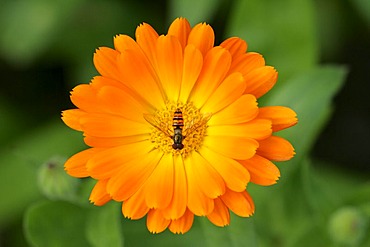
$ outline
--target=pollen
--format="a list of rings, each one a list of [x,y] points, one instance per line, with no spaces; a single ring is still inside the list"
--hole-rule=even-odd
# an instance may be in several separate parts
[[[207,123],[208,119],[206,114],[204,114],[191,103],[182,104],[182,103],[167,102],[164,109],[156,111],[153,116],[156,121],[156,126],[153,125],[152,131],[150,134],[150,139],[154,146],[154,147],[159,149],[165,153],[171,153],[175,155],[180,155],[185,158],[190,152],[198,150],[202,146],[203,139],[206,135]],[[181,149],[175,149],[171,146],[175,143],[173,138],[174,134],[174,114],[176,110],[181,110],[184,125],[182,128],[182,133],[183,137],[182,144],[185,146]]]

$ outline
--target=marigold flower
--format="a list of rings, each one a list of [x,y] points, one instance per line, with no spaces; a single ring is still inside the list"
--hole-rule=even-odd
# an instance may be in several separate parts
[[[167,228],[174,233],[186,233],[191,227],[195,216],[206,216],[214,225],[223,226],[230,224],[229,210],[242,217],[252,216],[255,206],[245,187],[251,182],[262,185],[275,184],[280,174],[278,168],[270,161],[284,161],[293,158],[294,149],[288,141],[272,134],[297,123],[295,111],[283,106],[258,107],[257,100],[274,86],[277,79],[277,72],[273,67],[265,65],[263,57],[259,53],[247,52],[247,43],[236,37],[228,38],[218,46],[214,46],[214,31],[208,24],[200,23],[192,28],[186,19],[178,18],[170,26],[167,35],[160,35],[148,24],[141,24],[136,30],[136,41],[129,36],[119,35],[114,38],[114,48],[100,47],[94,55],[94,64],[100,75],[93,78],[90,84],[76,85],[71,94],[71,100],[78,109],[65,110],[61,116],[66,125],[85,134],[84,141],[90,148],[74,155],[64,164],[67,173],[75,177],[92,177],[97,181],[89,199],[96,205],[102,205],[111,200],[122,202],[122,213],[126,218],[139,219],[147,215],[147,226],[150,232],[159,233]]]

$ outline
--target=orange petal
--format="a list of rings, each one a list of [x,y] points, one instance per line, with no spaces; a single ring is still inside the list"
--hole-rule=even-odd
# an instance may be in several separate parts
[[[270,66],[265,66],[263,67],[257,68],[253,70],[245,76],[245,80],[247,85],[247,87],[245,91],[246,94],[252,94],[256,96],[256,99],[260,97],[270,90],[275,84],[276,83],[278,74],[274,68]]]
[[[137,142],[135,143],[129,144],[110,148],[103,150],[91,157],[86,165],[90,175],[94,178],[99,179],[105,179],[115,175],[117,175],[117,171],[122,168],[125,164],[136,158],[148,153],[151,148],[150,142]]]
[[[254,155],[259,144],[256,140],[250,138],[230,136],[215,136],[206,136],[203,141],[203,145],[218,153],[230,158],[234,159],[243,160],[251,158]]]
[[[233,59],[230,69],[229,73],[239,72],[243,74],[243,76],[245,76],[251,71],[257,68],[265,66],[265,62],[264,58],[259,54],[254,52],[250,52],[241,55]]]
[[[166,95],[168,99],[172,101],[177,102],[179,95],[181,83],[182,76],[183,60],[183,53],[181,45],[177,38],[173,36],[165,36],[161,35],[157,40],[156,47],[156,55],[157,65],[156,70]]]
[[[81,84],[75,87],[74,87],[72,91],[71,92],[71,96],[70,96],[72,103],[80,109],[84,111],[90,111],[101,112],[103,111],[102,107],[98,104],[97,103],[97,98],[96,94],[97,92],[91,85],[87,84]]]
[[[88,112],[103,113],[107,113],[122,116],[127,119],[139,122],[145,123],[142,113],[148,111],[129,93],[116,87],[110,86],[104,86],[96,89],[91,85],[82,84],[74,88],[71,95],[71,99],[74,104],[80,109]]]
[[[148,179],[145,185],[144,191],[145,195],[145,199],[148,207],[151,208],[155,208],[164,209],[169,206],[172,199],[174,187],[174,163],[172,154],[165,154],[159,162],[157,166]]]
[[[190,161],[188,165],[189,165],[192,173],[191,173],[200,189],[206,196],[213,199],[225,193],[225,183],[223,179],[217,171],[199,154],[200,153],[195,152],[189,157]]]
[[[231,190],[227,190],[227,192],[223,195],[221,197],[222,200],[229,209],[237,215],[243,217],[248,217],[254,213],[254,209],[255,209],[253,201],[249,194],[245,190],[240,192],[235,192]]]
[[[251,176],[251,182],[257,184],[266,186],[269,185],[275,184],[277,180],[278,180],[280,176],[280,172],[278,168],[269,160],[258,155],[254,155],[251,159],[240,161],[239,161],[249,172]]]
[[[192,213],[188,210],[186,210],[186,211],[182,217],[178,219],[174,220],[172,220],[168,228],[169,228],[170,231],[176,234],[180,234],[179,233],[183,234],[190,230],[191,227],[193,223],[194,218],[194,214]]]
[[[134,39],[127,35],[116,35],[114,38],[114,46],[117,51],[122,52],[128,49],[136,49],[137,45],[137,44]]]
[[[143,107],[145,107],[145,109],[153,109],[150,105],[147,100],[143,98],[139,91],[139,93],[138,93],[133,90],[123,83],[121,82],[104,77],[100,76],[95,76],[90,84],[91,87],[97,92],[99,92],[102,88],[107,87],[111,87],[124,92],[125,94],[130,96],[131,97]]]
[[[196,164],[195,164],[189,159],[185,159],[184,161],[187,178],[188,188],[188,204],[187,204],[190,211],[196,215],[200,216],[204,216],[213,211],[214,205],[213,199],[210,198],[205,195],[202,191],[195,174],[194,168]]]
[[[89,85],[97,92],[102,88],[108,86],[116,88],[126,92],[128,94],[135,98],[138,102],[143,103],[142,98],[132,90],[123,83],[106,77],[100,76],[95,76]]]
[[[236,136],[255,139],[258,140],[262,140],[268,137],[272,134],[271,121],[266,119],[255,119],[246,123],[231,125],[219,125],[215,126],[211,125],[207,128],[207,135],[224,136]]]
[[[248,122],[256,117],[258,113],[258,110],[256,98],[252,94],[247,94],[242,96],[221,111],[214,114],[208,123],[209,126],[216,125],[221,125],[236,124]]]
[[[89,159],[95,154],[100,151],[101,151],[101,149],[91,148],[80,152],[74,155],[67,160],[64,166],[67,173],[72,176],[77,177],[88,177],[89,175],[86,165]]]
[[[229,105],[239,98],[243,93],[246,87],[243,77],[240,73],[233,73],[224,80],[210,97],[202,108],[202,111],[216,113]]]
[[[259,141],[260,145],[257,150],[257,154],[270,160],[279,161],[285,161],[291,159],[294,155],[295,154],[293,146],[288,141],[283,138],[276,136],[272,136],[260,142]]]
[[[208,51],[214,46],[214,41],[215,37],[214,36],[214,32],[211,26],[207,24],[203,23],[200,23],[195,26],[194,26],[189,35],[188,40],[188,44],[192,44],[205,56]]]
[[[90,84],[81,84],[75,87],[74,87],[72,91],[71,92],[71,96],[70,96],[72,103],[80,109],[87,112],[104,112],[104,107],[101,106],[97,101],[97,91],[101,89],[101,85],[100,87],[96,89]]]
[[[298,122],[297,115],[293,110],[287,107],[279,106],[270,106],[266,107],[263,107],[259,109],[258,119],[259,118],[263,118],[268,119],[272,121],[272,128],[273,132],[279,131],[290,127],[294,125]]]
[[[162,155],[159,151],[155,150],[154,151],[145,153],[139,151],[136,156],[126,163],[120,165],[119,169],[115,169],[116,172],[110,175],[112,176],[108,183],[107,190],[114,200],[119,201],[125,201],[135,194],[139,190],[152,174],[158,163]],[[111,170],[114,171],[114,169]]]
[[[243,40],[237,37],[231,37],[222,42],[220,45],[221,46],[225,48],[229,51],[233,58],[234,59],[238,56],[246,53],[247,49],[247,43]]]
[[[106,86],[110,86],[122,89],[123,90],[128,90],[128,86],[127,88],[122,82],[112,79],[102,76],[95,76],[91,81],[91,82],[89,85],[96,90],[98,90],[103,87]]]
[[[111,196],[107,193],[106,188],[106,184],[107,186],[108,179],[104,180],[99,180],[95,185],[90,195],[89,200],[97,206],[101,206],[105,204],[109,201],[111,200]]]
[[[62,112],[62,119],[65,124],[69,127],[75,130],[79,131],[83,131],[83,129],[80,123],[80,119],[87,114],[85,113],[87,112],[82,111],[79,109],[72,109],[70,110],[66,110]]]
[[[147,226],[148,230],[152,233],[158,233],[162,232],[167,228],[171,221],[167,219],[164,218],[160,211],[155,209],[152,209],[148,212],[147,217]]]
[[[136,49],[126,50],[122,52],[118,59],[119,64],[119,68],[121,72],[121,80],[126,86],[130,88],[136,93],[141,96],[142,100],[143,100],[149,103],[153,109],[164,107],[164,100],[161,85],[152,64],[150,63],[148,59],[142,51],[138,45]]]
[[[203,146],[199,152],[213,167],[222,177],[224,179],[226,186],[232,190],[237,191],[244,191],[250,179],[250,176],[248,172],[241,164],[234,160],[221,155],[220,154],[210,150],[210,149]]]
[[[89,136],[85,136],[84,141],[88,146],[93,147],[99,147],[103,148],[119,146],[147,140],[150,138],[150,134],[142,134],[144,135],[129,136],[112,138],[98,137]]]
[[[119,56],[119,52],[113,49],[106,47],[100,47],[100,48],[96,50],[95,54],[93,59],[95,67],[99,73],[103,76],[119,81],[120,81],[121,77],[121,73],[119,71],[117,63],[117,60]]]
[[[92,136],[103,137],[116,137],[129,136],[140,135],[150,133],[150,126],[145,123],[140,123],[129,120],[122,117],[112,115],[95,113],[91,113],[86,115],[80,119],[80,123],[84,132],[88,135]]]
[[[105,112],[109,113],[123,116],[127,119],[143,123],[145,123],[145,121],[142,114],[147,110],[136,100],[128,93],[122,90],[110,86],[106,86],[101,89],[97,94],[99,106],[104,107]]]
[[[159,35],[158,34],[149,24],[145,23],[143,23],[137,27],[135,35],[136,36],[136,40],[139,45],[151,63],[154,64],[155,58],[154,60],[155,47],[156,41]]]
[[[224,79],[229,69],[231,61],[231,56],[229,52],[225,49],[221,47],[215,47],[209,51],[205,57],[203,67],[192,93],[191,99],[194,103],[196,107],[200,108],[203,105]]]
[[[216,198],[215,200],[214,198],[214,205],[215,203],[214,210],[213,209],[212,213],[208,214],[207,217],[214,225],[221,227],[223,227],[230,224],[230,214],[228,209],[220,198]]]
[[[191,28],[189,22],[184,18],[176,18],[172,23],[169,28],[168,31],[168,35],[171,35],[176,37],[179,41],[183,49],[184,49],[187,44],[189,34],[191,30]]]
[[[199,50],[194,47],[196,46],[192,45],[187,45],[184,51],[184,57],[183,68],[181,88],[180,92],[179,101],[182,102],[187,102],[191,91],[192,91],[193,87],[195,84],[202,69],[203,63],[203,57]]]
[[[172,200],[168,207],[162,211],[163,216],[167,219],[171,219],[173,220],[178,219],[183,216],[186,210],[187,206],[187,180],[184,166],[183,161],[181,156],[177,155],[178,156],[174,156],[174,188],[173,193]]]
[[[122,204],[122,214],[127,218],[135,220],[140,219],[145,216],[148,212],[149,208],[146,204],[145,200],[145,196],[143,192],[143,189],[141,187],[135,194]]]

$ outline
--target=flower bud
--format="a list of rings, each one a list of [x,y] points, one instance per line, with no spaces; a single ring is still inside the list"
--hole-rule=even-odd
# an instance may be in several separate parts
[[[40,166],[38,173],[38,185],[41,192],[48,198],[52,200],[59,200],[57,199],[66,200],[70,200],[74,198],[76,194],[76,190],[78,182],[78,179],[68,176],[64,170],[65,158],[57,157],[52,157],[46,162]]]
[[[329,233],[333,241],[338,244],[342,245],[346,245],[355,246],[361,243],[366,235],[367,227],[367,222],[368,220],[362,211],[355,207],[343,207],[332,213],[332,214],[329,220],[328,227]]]

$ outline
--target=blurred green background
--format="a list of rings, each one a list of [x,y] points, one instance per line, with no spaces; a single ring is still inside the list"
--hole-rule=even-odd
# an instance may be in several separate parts
[[[238,246],[370,246],[370,102],[368,94],[370,90],[370,0],[282,0],[278,1],[266,0],[120,0],[0,0],[0,70],[2,74],[0,96],[0,246]],[[287,105],[298,112],[299,125],[281,133],[295,145],[297,155],[292,161],[278,164],[283,174],[278,184],[271,187],[261,187],[250,185],[248,189],[255,201],[256,211],[253,217],[244,219],[233,216],[230,227],[219,228],[202,218],[197,218],[192,229],[186,235],[173,235],[167,231],[158,235],[148,234],[144,221],[129,221],[121,216],[119,204],[112,202],[102,208],[88,205],[88,196],[93,183],[88,178],[81,181],[65,176],[62,166],[65,159],[85,148],[81,134],[69,129],[60,121],[60,111],[73,107],[69,100],[69,91],[77,84],[89,82],[97,73],[93,66],[92,59],[95,49],[101,46],[113,46],[112,37],[117,34],[134,35],[136,26],[143,22],[150,23],[160,34],[165,33],[173,19],[180,16],[186,17],[192,25],[205,21],[215,29],[217,44],[229,36],[239,36],[248,42],[248,50],[263,53],[267,64],[276,67],[279,72],[278,85],[260,100],[260,105]]]

